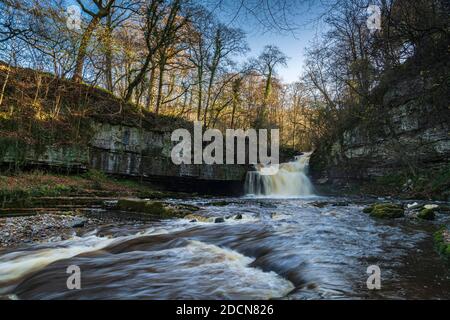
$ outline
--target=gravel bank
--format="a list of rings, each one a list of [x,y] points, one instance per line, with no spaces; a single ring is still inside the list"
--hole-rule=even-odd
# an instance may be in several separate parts
[[[78,232],[84,229],[98,225],[101,221],[94,218],[88,218],[82,215],[43,214],[37,214],[39,215],[15,217],[0,218],[0,248],[17,246],[23,244],[34,242],[41,242],[65,240],[73,236]]]

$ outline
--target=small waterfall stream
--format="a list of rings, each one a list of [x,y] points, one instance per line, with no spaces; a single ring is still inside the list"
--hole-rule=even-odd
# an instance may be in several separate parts
[[[266,175],[262,173],[262,170],[271,171],[270,168],[260,168],[256,171],[251,171],[247,173],[245,184],[245,191],[247,195],[264,196],[295,197],[293,196],[309,196],[314,195],[313,186],[307,175],[309,160],[311,153],[304,153],[303,155],[296,157],[296,160],[292,162],[280,164],[278,172],[272,175]]]

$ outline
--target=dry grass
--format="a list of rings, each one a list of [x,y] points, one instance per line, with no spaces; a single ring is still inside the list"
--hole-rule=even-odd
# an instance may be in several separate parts
[[[105,176],[95,171],[91,171],[81,176],[71,176],[51,174],[38,171],[9,175],[0,175],[0,202],[7,203],[5,202],[22,201],[27,198],[40,197],[99,196],[118,196],[122,197],[139,195],[153,192],[151,188],[133,181],[123,180],[116,180]]]

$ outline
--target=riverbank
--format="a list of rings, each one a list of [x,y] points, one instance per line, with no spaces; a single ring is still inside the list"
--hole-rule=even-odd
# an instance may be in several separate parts
[[[109,177],[100,172],[92,170],[80,175],[67,175],[48,173],[41,171],[37,171],[17,173],[6,175],[0,175],[0,217],[2,213],[14,213],[14,210],[8,210],[6,209],[29,208],[37,208],[36,206],[48,205],[54,200],[52,205],[58,205],[58,198],[61,200],[59,204],[63,205],[64,201],[74,200],[70,204],[74,204],[78,199],[79,204],[91,204],[97,199],[101,201],[111,198],[118,198],[131,197],[140,198],[159,199],[167,197],[182,197],[187,195],[185,194],[165,191],[146,183],[141,183],[134,180],[124,179]]]
[[[157,200],[169,198],[182,198],[195,196],[190,194],[165,191],[146,183],[142,183],[138,181],[109,177],[94,169],[79,175],[67,175],[38,171],[16,173],[5,175],[0,175],[0,248],[20,246],[26,244],[66,240],[83,234],[100,226],[113,223],[117,224],[124,220],[140,223],[145,219],[130,214],[119,217],[110,215],[92,214],[92,210],[102,209],[110,201],[117,201],[121,199],[150,199]]]
[[[80,228],[71,228],[70,232],[79,235],[73,238],[26,244],[0,251],[0,286],[6,295],[12,294],[19,299],[125,299],[131,295],[136,299],[234,299],[423,299],[428,298],[449,299],[450,270],[433,247],[433,233],[450,220],[447,214],[437,212],[435,221],[420,220],[408,215],[395,220],[373,218],[362,210],[372,203],[371,199],[358,201],[344,198],[278,199],[269,198],[198,198],[163,201],[175,206],[188,206],[201,208],[194,214],[205,219],[164,219],[144,220],[132,218],[134,213],[105,209],[101,212],[94,210],[85,215],[96,220]],[[83,290],[64,290],[67,277],[65,271],[68,265],[79,265],[83,273]],[[382,290],[374,292],[366,289],[367,269],[371,265],[379,265],[382,271]],[[29,266],[38,259],[44,262],[35,268]],[[215,221],[220,217],[225,217],[220,224]]]
[[[392,198],[406,200],[417,200],[440,201],[450,202],[450,165],[439,169],[424,169],[419,171],[414,175],[404,171],[400,171],[370,180],[355,181],[349,180],[345,183],[341,181],[339,182],[334,182],[323,179],[314,179],[315,185],[318,192],[325,195],[342,196],[355,196]]]
[[[75,236],[80,234],[80,232],[92,227],[93,228],[101,224],[101,219],[89,218],[77,212],[63,214],[42,214],[29,216],[11,217],[0,217],[0,249],[8,247],[16,247],[22,245],[36,243],[60,241],[67,240]]]

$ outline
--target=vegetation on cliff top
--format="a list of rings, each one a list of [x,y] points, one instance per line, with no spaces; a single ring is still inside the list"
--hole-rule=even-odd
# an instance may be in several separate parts
[[[174,128],[191,126],[188,122],[176,117],[160,115],[144,110],[131,103],[127,103],[102,88],[59,78],[51,74],[26,68],[12,67],[2,63],[0,67],[0,81],[4,87],[1,93],[2,101],[0,108],[1,137],[18,138],[30,144],[37,139],[45,139],[61,144],[85,143],[87,138],[92,134],[89,130],[89,120],[147,128],[153,130],[170,130]]]

